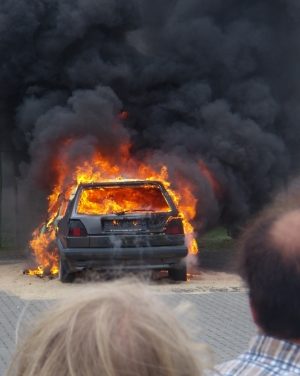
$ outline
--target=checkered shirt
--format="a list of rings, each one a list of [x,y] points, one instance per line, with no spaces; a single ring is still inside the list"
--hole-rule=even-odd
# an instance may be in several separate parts
[[[300,345],[295,344],[263,335],[257,335],[252,339],[248,350],[236,359],[217,366],[216,369],[222,376],[273,376],[277,375],[284,376],[300,375]]]

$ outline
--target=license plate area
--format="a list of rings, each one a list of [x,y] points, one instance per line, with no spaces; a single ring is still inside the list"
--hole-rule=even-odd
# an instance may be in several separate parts
[[[138,231],[138,232],[147,230],[147,224],[146,220],[140,219],[113,219],[109,220],[104,220],[102,221],[103,231],[108,232],[127,232],[129,231],[134,232]]]

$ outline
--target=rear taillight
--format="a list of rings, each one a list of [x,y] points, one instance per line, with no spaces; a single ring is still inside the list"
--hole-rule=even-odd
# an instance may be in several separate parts
[[[181,218],[173,218],[169,219],[166,225],[165,233],[169,235],[183,235],[184,233],[183,225],[182,220]]]
[[[80,237],[87,236],[87,232],[85,227],[81,221],[79,220],[70,220],[69,225],[69,231],[68,236],[76,237]]]

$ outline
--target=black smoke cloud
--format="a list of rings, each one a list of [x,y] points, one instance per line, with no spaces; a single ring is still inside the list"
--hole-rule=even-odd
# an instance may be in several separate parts
[[[29,184],[48,193],[53,179],[47,167],[52,155],[56,153],[61,141],[73,136],[78,140],[69,151],[71,161],[87,156],[96,148],[112,152],[123,142],[132,139],[135,157],[150,157],[153,163],[164,162],[169,166],[171,177],[176,185],[176,176],[182,175],[191,182],[199,200],[199,219],[209,225],[221,221],[230,225],[244,220],[269,200],[271,192],[281,187],[288,177],[298,173],[300,152],[300,92],[299,62],[300,58],[300,6],[296,0],[180,0],[74,0],[1,0],[0,8],[0,99],[2,138],[12,142],[25,186]],[[204,160],[223,186],[223,200],[217,200],[210,186],[198,167],[199,160]],[[115,131],[115,120],[122,107],[130,112],[129,119]]]

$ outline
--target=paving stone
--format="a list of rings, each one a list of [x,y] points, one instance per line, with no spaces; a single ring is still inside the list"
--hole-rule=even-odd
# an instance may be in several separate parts
[[[172,309],[186,328],[196,340],[203,341],[209,344],[212,348],[215,354],[215,359],[216,363],[231,359],[241,352],[246,349],[250,338],[255,332],[255,328],[251,320],[246,293],[242,292],[218,292],[190,294],[183,292],[165,293],[159,294],[160,298]],[[0,375],[3,375],[9,363],[17,341],[24,336],[27,330],[41,313],[50,308],[54,301],[37,300],[25,301],[0,291]]]

